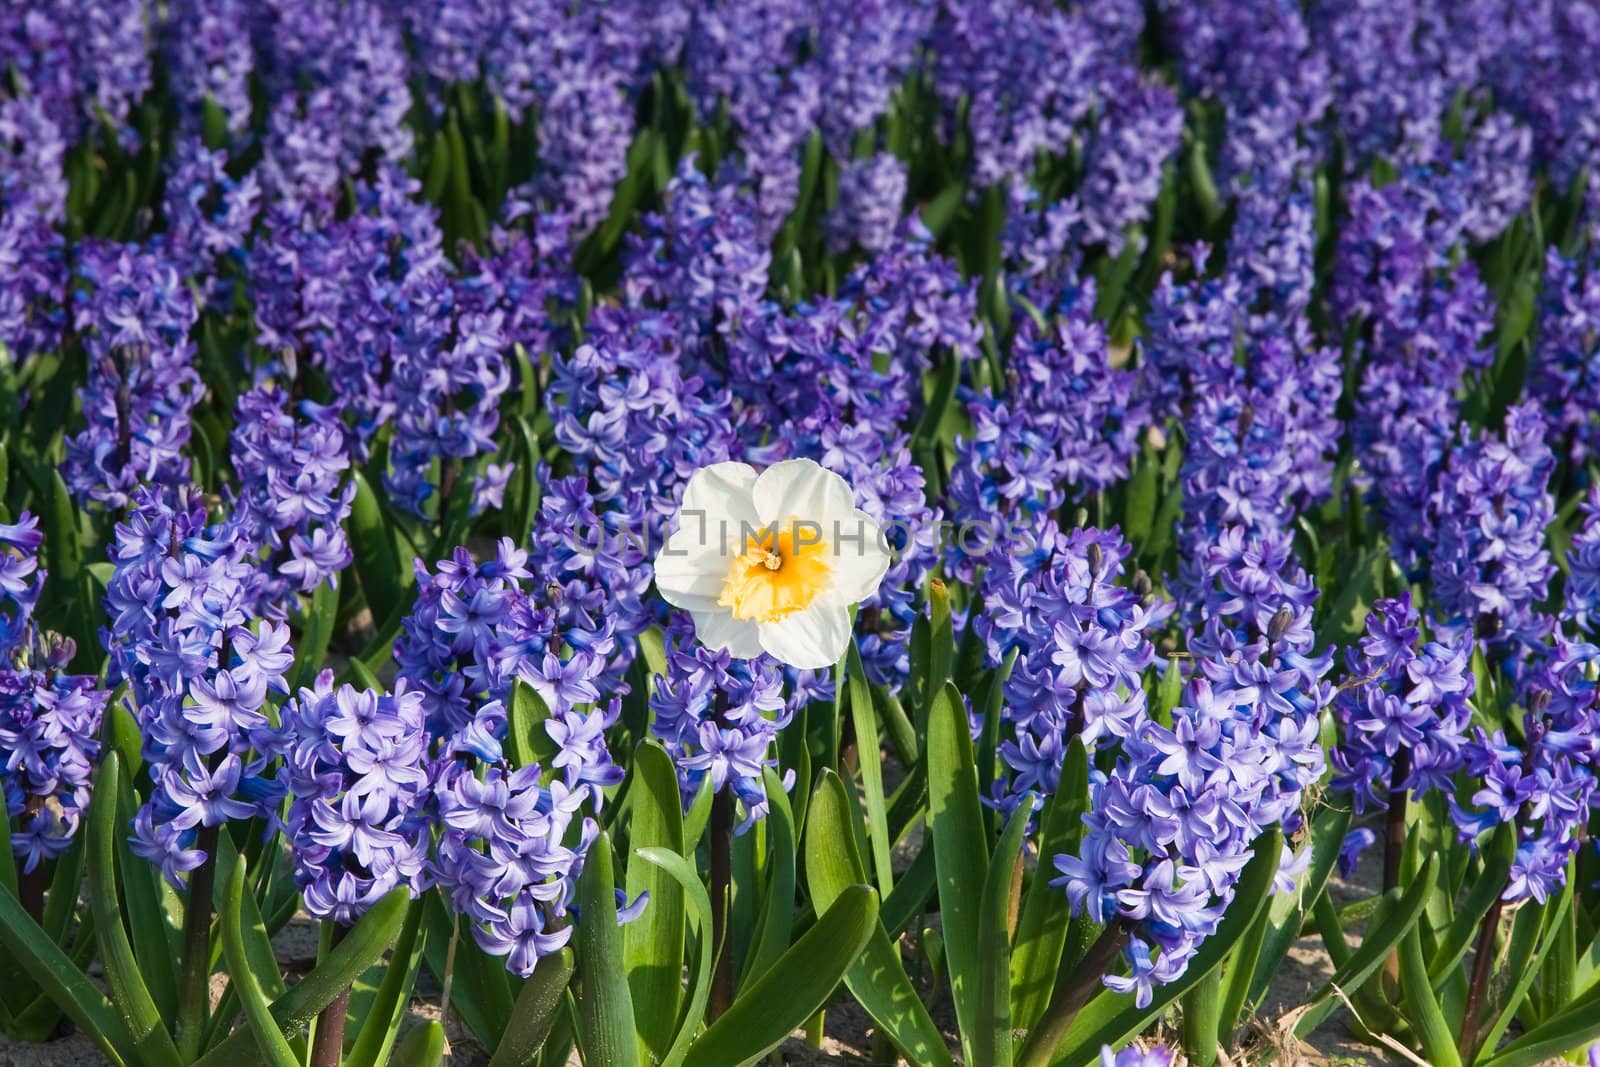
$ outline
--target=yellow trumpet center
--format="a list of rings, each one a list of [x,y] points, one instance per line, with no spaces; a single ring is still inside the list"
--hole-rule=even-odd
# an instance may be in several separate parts
[[[779,530],[765,529],[754,537],[730,568],[718,601],[719,605],[729,609],[735,619],[760,622],[775,622],[809,606],[826,586],[831,570],[823,543],[812,539],[816,532],[790,524],[787,528]]]

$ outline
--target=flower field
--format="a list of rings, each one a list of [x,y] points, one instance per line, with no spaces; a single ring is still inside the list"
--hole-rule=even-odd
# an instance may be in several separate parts
[[[123,1065],[691,1067],[836,1062],[984,1067],[1158,1067],[1322,1063],[1315,1038],[1333,1032],[1370,1062],[1486,1067],[1600,1060],[1600,189],[1600,5],[1567,0],[0,0],[0,1058]]]

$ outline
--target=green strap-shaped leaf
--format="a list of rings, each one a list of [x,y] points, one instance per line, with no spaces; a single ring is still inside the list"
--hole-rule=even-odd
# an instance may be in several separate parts
[[[914,703],[915,725],[920,734],[926,733],[931,704],[941,693],[954,672],[955,646],[948,589],[941,580],[930,578],[927,588],[927,612],[917,616],[913,623],[910,656],[910,690]]]
[[[112,998],[132,1035],[141,1062],[155,1065],[181,1063],[179,1052],[146,985],[124,927],[119,904],[121,897],[115,866],[116,811],[120,788],[120,758],[112,751],[102,763],[91,800],[87,841],[90,907],[95,919],[101,961]]]
[[[675,880],[687,897],[699,947],[693,968],[691,990],[679,1028],[670,1048],[661,1061],[664,1067],[676,1067],[683,1062],[704,1017],[709,997],[715,949],[710,943],[712,916],[710,897],[692,863],[681,855],[661,848],[646,848],[636,851],[635,856],[659,867]]]
[[[1402,893],[1393,889],[1384,898],[1391,906],[1384,909],[1381,918],[1367,930],[1361,944],[1322,986],[1305,1002],[1312,1007],[1296,1023],[1295,1034],[1302,1039],[1315,1030],[1341,1003],[1333,998],[1335,988],[1348,992],[1360,987],[1394,951],[1403,937],[1421,914],[1432,892],[1437,875],[1437,855],[1430,855],[1416,879]]]
[[[1024,899],[1011,958],[1011,1016],[1014,1027],[1030,1030],[1045,1010],[1055,981],[1067,935],[1070,912],[1064,891],[1048,884],[1055,872],[1054,856],[1076,853],[1083,830],[1083,817],[1088,807],[1088,756],[1080,739],[1074,739],[1066,750],[1056,792],[1048,799],[1042,815],[1039,842],[1039,861]]]
[[[110,1062],[118,1066],[137,1063],[138,1058],[132,1038],[117,1011],[110,1001],[26,912],[14,893],[0,886],[0,943],[56,1005],[91,1039]]]
[[[1534,981],[1541,973],[1544,963],[1556,941],[1555,931],[1566,919],[1572,905],[1573,887],[1570,876],[1559,898],[1548,903],[1542,909],[1525,907],[1517,917],[1538,935],[1537,951],[1522,951],[1517,934],[1523,932],[1514,929],[1508,969],[1511,985],[1497,1002],[1498,1013],[1484,1035],[1480,1048],[1485,1054],[1495,1049],[1520,1010]]]
[[[292,1038],[303,1032],[312,1020],[362,973],[378,961],[396,939],[409,905],[409,896],[405,888],[397,888],[379,901],[352,927],[314,970],[271,1004],[272,1017],[286,1038]],[[194,1063],[196,1067],[235,1067],[247,1059],[255,1041],[252,1033],[247,1029],[234,1032]]]
[[[1427,969],[1436,991],[1442,992],[1443,985],[1472,942],[1483,920],[1504,889],[1516,848],[1516,830],[1510,823],[1497,828],[1481,852],[1484,866],[1474,879],[1465,899],[1435,949]]]
[[[1574,1001],[1568,1009],[1513,1040],[1496,1054],[1487,1049],[1478,1062],[1481,1067],[1536,1067],[1600,1039],[1600,995],[1592,994]]]
[[[520,677],[513,682],[507,736],[507,746],[510,755],[518,766],[528,766],[536,763],[548,769],[560,749],[550,737],[545,725],[551,717],[550,709],[535,689]]]
[[[290,693],[312,684],[324,660],[335,627],[340,599],[339,589],[333,582],[323,581],[318,583],[312,594],[305,620],[305,626],[296,643],[296,653],[294,665],[290,675]]]
[[[982,889],[989,861],[985,826],[965,709],[958,691],[948,683],[932,701],[928,723],[929,804],[927,824],[934,850],[938,893],[952,995],[968,1063],[976,1062],[971,1044],[977,1020],[977,978],[979,918]]]
[[[748,985],[765,973],[788,946],[792,937],[797,877],[797,839],[791,806],[776,768],[766,767],[763,773],[765,792],[768,799],[768,814],[763,824],[770,839],[770,867],[754,943],[741,984]]]
[[[411,902],[375,998],[368,1008],[359,1033],[344,1062],[346,1067],[380,1067],[388,1061],[403,1021],[424,949],[418,942],[426,936],[422,929],[424,902],[420,899]]]
[[[299,1060],[272,1016],[271,1009],[245,948],[241,916],[245,884],[245,862],[235,854],[226,880],[225,905],[221,913],[223,949],[231,985],[235,990],[243,1008],[249,1032],[254,1036],[258,1059],[274,1067],[299,1067]]]
[[[350,538],[355,569],[375,622],[386,620],[399,604],[405,577],[402,573],[393,538],[377,497],[362,473],[356,470],[352,475],[356,490],[349,517]]]
[[[1023,839],[1032,811],[1034,797],[1031,793],[1024,796],[1012,815],[998,843],[985,879],[979,920],[977,988],[977,1026],[972,1041],[977,1054],[974,1062],[1010,1067],[1014,1050],[1010,1009],[1010,932],[1008,925],[1013,880],[1018,871]]]
[[[910,1063],[950,1066],[953,1062],[942,1035],[907,976],[897,948],[880,922],[870,934],[858,960],[845,972],[844,983],[861,1006],[905,1054]],[[866,874],[850,823],[853,810],[842,779],[825,769],[818,781],[809,809],[804,844],[807,883],[814,907],[824,912],[851,886],[865,882]]]
[[[762,978],[693,1043],[684,1062],[689,1067],[730,1067],[752,1063],[780,1044],[827,1001],[877,925],[877,896],[869,886],[848,887]]]
[[[140,964],[141,973],[163,1018],[175,1019],[177,1006],[177,975],[174,964],[180,954],[176,930],[169,925],[162,904],[163,885],[158,869],[144,858],[134,856],[125,833],[115,833],[114,838],[120,891],[126,908],[134,953]],[[130,776],[120,767],[117,825],[131,826],[137,803]]]
[[[567,991],[575,966],[571,948],[564,948],[540,959],[519,993],[511,1021],[494,1052],[489,1067],[528,1067],[538,1061],[538,1056],[558,1016],[564,1010]]]
[[[850,709],[858,747],[858,758],[867,810],[867,828],[872,851],[875,879],[881,895],[887,895],[893,889],[888,821],[883,785],[881,748],[876,714],[868,682],[857,646],[852,639],[847,651],[847,669]]]
[[[1258,1003],[1301,930],[1310,908],[1322,893],[1335,865],[1353,814],[1347,804],[1324,807],[1313,820],[1311,830],[1311,862],[1306,875],[1297,886],[1294,893],[1275,896],[1269,909],[1268,928],[1250,981],[1245,1003]],[[1234,1026],[1238,1021],[1238,1012],[1234,1013]]]
[[[639,1063],[635,1019],[623,958],[621,933],[617,922],[612,853],[609,836],[603,831],[594,840],[586,856],[577,891],[580,918],[575,938],[581,993],[578,998],[578,1035],[587,1062],[625,1067]]]
[[[443,1060],[446,1036],[442,1024],[437,1021],[429,1021],[413,1028],[400,1041],[396,1048],[392,1062],[398,1067],[437,1067]]]
[[[702,779],[701,786],[684,814],[684,854],[692,854],[696,851],[709,821],[711,807],[715,792],[711,787],[711,777],[707,776]]]
[[[622,930],[622,956],[633,1005],[642,1057],[660,1059],[671,1045],[679,1012],[685,925],[685,905],[682,887],[656,864],[628,862],[625,880],[626,896],[635,900],[641,892],[649,892],[648,904],[642,915]],[[633,767],[632,809],[628,823],[632,848],[660,847],[679,855],[684,850],[681,801],[676,770],[670,755],[655,741],[646,741],[637,747]]]
[[[1414,923],[1401,941],[1399,952],[1402,987],[1407,1014],[1425,1055],[1434,1067],[1460,1067],[1461,1059],[1455,1040],[1429,980],[1418,925]]]
[[[1234,898],[1216,931],[1202,943],[1182,977],[1156,989],[1150,1005],[1142,1010],[1134,1004],[1132,995],[1101,991],[1084,1008],[1070,1026],[1061,1050],[1052,1062],[1074,1067],[1087,1067],[1096,1062],[1102,1045],[1119,1047],[1146,1028],[1167,1007],[1218,967],[1266,906],[1281,857],[1282,833],[1276,826],[1260,835],[1253,844],[1253,857],[1241,874]]]

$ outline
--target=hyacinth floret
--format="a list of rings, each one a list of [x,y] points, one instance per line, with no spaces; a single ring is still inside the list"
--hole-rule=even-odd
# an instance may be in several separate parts
[[[103,712],[110,695],[93,675],[71,674],[68,667],[76,649],[72,641],[40,630],[33,616],[46,576],[37,566],[37,552],[42,539],[37,517],[23,511],[17,523],[0,523],[0,786],[3,790],[12,851],[21,861],[24,875],[35,871],[41,862],[59,857],[70,844],[89,805],[91,772],[100,751],[99,733]]]
[[[528,554],[502,538],[493,558],[480,563],[460,548],[433,573],[418,562],[418,597],[395,646],[398,680],[420,699],[428,742],[431,787],[442,832],[428,871],[459,913],[469,917],[477,943],[522,976],[570,937],[568,910],[585,853],[599,829],[591,815],[602,808],[605,790],[621,782],[623,771],[611,761],[605,733],[620,717],[623,688],[607,681],[608,659],[616,647],[612,627],[565,598],[557,584],[539,591],[527,566]],[[513,766],[506,748],[511,708],[517,684],[526,685],[544,706],[542,762]]]
[[[240,483],[236,505],[238,518],[264,553],[262,568],[266,576],[264,613],[283,612],[295,594],[309,594],[347,567],[354,557],[343,527],[354,499],[355,485],[350,479],[347,431],[336,406],[326,407],[307,400],[296,403],[280,388],[271,382],[253,388],[240,398],[229,452]]]
[[[426,886],[426,860],[429,849],[429,782],[424,760],[427,740],[421,695],[398,685],[392,694],[334,686],[332,672],[324,669],[311,688],[304,688],[281,709],[284,763],[280,772],[291,800],[283,824],[293,856],[295,880],[310,915],[348,927],[391,890],[404,885],[415,898]]]
[[[1543,646],[1537,659],[1518,679],[1515,702],[1524,710],[1520,740],[1509,739],[1504,730],[1477,729],[1462,751],[1473,791],[1465,801],[1452,801],[1452,813],[1461,841],[1471,844],[1493,828],[1508,824],[1515,829],[1517,848],[1502,899],[1510,904],[1530,899],[1542,904],[1565,884],[1568,861],[1580,847],[1580,829],[1587,823],[1596,799],[1597,722],[1600,694],[1593,679],[1600,647],[1557,639],[1553,645]]]
[[[77,291],[73,327],[88,357],[88,379],[81,400],[86,428],[67,439],[63,476],[75,499],[116,511],[128,507],[138,486],[181,486],[190,478],[190,457],[183,451],[191,432],[190,413],[204,391],[195,366],[196,350],[188,336],[198,317],[193,298],[175,267],[160,252],[90,240],[79,245],[77,273],[87,286]]]
[[[985,610],[970,623],[983,643],[986,664],[1012,664],[1004,682],[1000,754],[1008,771],[996,784],[996,802],[1007,811],[1025,794],[1046,797],[1055,793],[1067,747],[1076,736],[1092,751],[1113,747],[1136,731],[1148,715],[1142,674],[1156,660],[1152,637],[1171,615],[1172,605],[1153,596],[1143,573],[1126,574],[1132,548],[1116,530],[1078,529],[1065,534],[1052,521],[1041,527],[1034,550],[1026,554],[1009,553],[990,562],[978,588]]]
[[[144,738],[143,753],[155,789],[135,816],[132,841],[135,853],[157,864],[173,886],[209,858],[204,839],[230,820],[258,818],[274,826],[283,785],[271,773],[283,742],[266,705],[272,692],[287,695],[285,676],[293,662],[288,626],[257,615],[265,578],[251,558],[252,537],[233,516],[213,523],[198,490],[182,489],[169,493],[139,489],[126,519],[117,526],[106,603],[112,621],[102,635],[111,657],[111,679],[128,684],[127,704]]]
[[[1365,635],[1346,654],[1347,681],[1335,697],[1334,708],[1340,727],[1341,742],[1332,752],[1332,788],[1351,795],[1357,813],[1386,808],[1392,791],[1404,790],[1417,800],[1430,790],[1452,791],[1451,777],[1463,766],[1463,749],[1472,712],[1469,702],[1476,684],[1470,666],[1472,641],[1461,627],[1440,627],[1428,638],[1408,592],[1396,598],[1378,600],[1367,616]]]
[[[653,735],[661,741],[676,764],[683,802],[687,807],[704,787],[716,793],[727,789],[744,814],[734,831],[741,835],[767,814],[769,805],[764,770],[778,766],[770,747],[806,702],[831,696],[832,687],[825,674],[787,668],[766,654],[753,659],[733,659],[726,649],[714,651],[696,642],[692,622],[681,612],[669,616],[665,632],[667,643],[666,674],[657,676],[650,702]],[[785,790],[792,782],[792,770],[783,778]]]
[[[1486,640],[1498,643],[1535,640],[1550,627],[1538,609],[1546,595],[1549,580],[1556,573],[1546,542],[1546,532],[1556,516],[1548,485],[1556,463],[1547,442],[1547,427],[1535,404],[1525,402],[1507,412],[1503,439],[1486,434],[1475,438],[1463,427],[1463,442],[1452,451],[1436,497],[1437,539],[1431,563],[1437,611],[1468,620]]]

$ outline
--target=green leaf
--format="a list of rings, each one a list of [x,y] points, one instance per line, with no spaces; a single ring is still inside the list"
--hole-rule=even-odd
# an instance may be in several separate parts
[[[1593,997],[1585,997],[1575,1002],[1565,1011],[1521,1035],[1486,1060],[1480,1060],[1482,1067],[1535,1067],[1581,1048],[1600,1038],[1600,1012]]]
[[[675,880],[689,901],[699,948],[693,968],[691,992],[678,1032],[662,1062],[665,1067],[676,1067],[684,1061],[692,1041],[704,1018],[709,996],[716,947],[711,945],[712,911],[709,895],[692,863],[682,856],[661,848],[645,848],[637,851],[635,855],[659,867]]]
[[[247,886],[240,903],[240,928],[247,962],[256,976],[264,996],[270,1001],[282,995],[285,989],[274,949],[254,895]],[[231,1027],[233,1004],[238,992],[230,989],[224,992],[225,1001],[220,1003],[207,1024],[208,1031],[213,1037],[219,1026],[224,1033]],[[217,871],[230,872],[238,855],[235,845],[228,833],[220,833],[217,840]],[[213,906],[219,915],[228,907],[226,877],[213,883]],[[181,945],[175,940],[171,955],[175,961],[181,955]],[[270,871],[266,861],[258,860],[259,869]],[[181,916],[181,907],[174,894],[172,903]],[[229,1014],[226,1020],[217,1017],[223,1010]],[[158,888],[171,892],[170,888],[158,883]]]
[[[695,852],[708,823],[714,792],[710,787],[711,780],[710,776],[706,776],[684,816],[684,828],[685,854],[691,854]]]
[[[254,1035],[257,1058],[273,1067],[299,1067],[299,1059],[273,1019],[269,1003],[246,951],[241,918],[242,905],[245,894],[245,861],[235,853],[226,882],[224,907],[221,914],[223,949],[230,981],[243,1007],[249,1032]]]
[[[177,973],[174,965],[180,954],[177,932],[168,922],[163,905],[163,885],[158,869],[148,861],[133,854],[125,832],[115,836],[116,862],[120,876],[118,882],[127,914],[134,953],[158,1010],[164,1019],[175,1019],[177,1008]],[[130,826],[138,804],[130,774],[118,774],[120,782],[117,824],[124,827]],[[61,898],[69,898],[75,894],[77,880],[74,876],[72,892],[63,885]]]
[[[1251,976],[1245,1003],[1257,1004],[1300,932],[1310,907],[1321,894],[1334,868],[1352,817],[1350,807],[1342,805],[1325,805],[1312,820],[1310,840],[1311,860],[1307,873],[1293,892],[1274,896],[1269,912],[1268,926],[1256,965]],[[1235,1013],[1234,1026],[1239,1021]]]
[[[395,1049],[393,1063],[405,1067],[438,1067],[444,1056],[446,1037],[443,1027],[439,1021],[429,1021],[416,1026],[402,1038]]]
[[[1385,908],[1377,922],[1369,926],[1360,945],[1345,963],[1304,1002],[1310,1008],[1297,1022],[1294,1029],[1296,1036],[1304,1039],[1341,1004],[1331,997],[1335,989],[1350,991],[1362,986],[1395,950],[1400,941],[1422,913],[1432,892],[1438,869],[1438,855],[1430,855],[1418,875],[1402,893],[1397,889],[1389,891],[1384,898],[1391,906]]]
[[[518,995],[510,1023],[494,1052],[489,1067],[527,1067],[537,1062],[538,1055],[564,1006],[568,988],[574,969],[574,957],[570,948],[563,948],[560,952],[548,954],[540,959]]]
[[[947,683],[931,703],[928,722],[929,803],[927,825],[934,849],[938,893],[953,1000],[968,1064],[977,1062],[970,1042],[977,1023],[977,985],[979,917],[982,889],[989,860],[987,838],[965,708],[960,695],[953,685]]]
[[[90,908],[94,917],[100,957],[113,1002],[126,1023],[141,1062],[151,1064],[180,1064],[179,1052],[146,985],[123,924],[119,903],[121,896],[115,861],[115,845],[118,832],[116,814],[121,774],[120,757],[113,751],[103,761],[93,791],[88,822],[87,857]]]
[[[913,1063],[949,1066],[953,1063],[942,1035],[907,976],[899,952],[880,922],[870,933],[859,957],[844,974],[844,983],[861,1006]],[[865,882],[866,876],[851,822],[853,810],[843,781],[832,771],[825,768],[818,780],[809,808],[804,844],[807,883],[814,907],[824,912],[852,886]]]
[[[297,640],[295,662],[289,677],[290,693],[312,684],[323,663],[335,626],[340,600],[339,590],[333,581],[319,582],[312,594],[305,618],[305,625]]]
[[[978,930],[977,1026],[972,1043],[977,1055],[972,1062],[1007,1067],[1012,1063],[1014,1050],[1010,1009],[1010,932],[1008,925],[1013,879],[1017,875],[1023,839],[1033,809],[1033,794],[1027,794],[1013,813],[998,843],[984,882]]]
[[[1460,1067],[1461,1059],[1452,1033],[1430,983],[1418,925],[1414,923],[1401,941],[1399,953],[1402,987],[1408,1017],[1413,1026],[1424,1053],[1435,1067]]]
[[[14,894],[0,886],[0,943],[56,1005],[89,1037],[108,1060],[119,1067],[140,1062],[131,1036],[114,1006],[29,915]]]
[[[383,978],[373,1002],[368,1008],[360,1030],[344,1061],[345,1067],[380,1067],[387,1062],[403,1022],[423,953],[423,946],[417,943],[426,936],[421,930],[424,902],[420,898],[410,903],[395,947],[383,971]]]
[[[575,937],[579,979],[582,991],[578,999],[578,1034],[586,1062],[624,1067],[639,1063],[634,1013],[624,966],[621,933],[617,922],[612,853],[609,836],[603,830],[589,847],[577,891],[580,918]]]
[[[402,573],[393,538],[377,497],[362,473],[356,470],[351,474],[356,490],[349,517],[349,540],[353,551],[355,570],[372,613],[374,623],[387,619],[400,603],[405,577]]]
[[[1146,1009],[1137,1008],[1131,995],[1102,991],[1088,1003],[1069,1027],[1065,1043],[1066,1055],[1058,1061],[1070,1067],[1088,1067],[1096,1062],[1102,1045],[1118,1048],[1148,1026],[1159,1014],[1218,967],[1266,906],[1281,856],[1281,832],[1275,827],[1258,836],[1252,847],[1254,853],[1236,885],[1236,895],[1215,932],[1203,942],[1182,977],[1155,990],[1153,1000]]]
[[[934,237],[939,237],[954,218],[965,198],[966,186],[964,180],[956,179],[950,183],[922,208],[922,222]]]
[[[304,1031],[312,1019],[380,958],[393,943],[410,904],[405,888],[397,888],[379,901],[352,927],[317,967],[271,1004],[271,1015],[285,1038],[292,1038]],[[248,1058],[255,1038],[246,1028],[234,1032],[195,1062],[195,1067],[234,1067]]]
[[[1146,443],[1136,463],[1132,478],[1128,484],[1125,518],[1127,540],[1131,545],[1142,545],[1147,541],[1153,529],[1156,515],[1161,461],[1150,445]]]
[[[519,678],[513,681],[507,736],[507,749],[516,766],[523,767],[537,764],[548,771],[560,748],[549,735],[545,725],[552,716],[549,708],[537,691],[523,679]]]
[[[1481,923],[1504,889],[1516,848],[1516,831],[1509,823],[1498,827],[1481,851],[1484,866],[1473,880],[1468,893],[1437,946],[1428,967],[1428,972],[1435,989],[1442,992],[1443,984],[1460,961],[1479,929]]]
[[[1045,804],[1039,839],[1039,864],[1024,900],[1011,959],[1012,1024],[1022,1029],[1031,1029],[1044,1012],[1053,988],[1067,935],[1070,912],[1060,890],[1048,885],[1055,855],[1076,853],[1089,803],[1087,754],[1081,739],[1075,738],[1069,743],[1056,791]]]
[[[824,1004],[877,925],[877,896],[870,887],[860,885],[847,888],[761,979],[693,1043],[684,1062],[689,1067],[728,1067],[752,1063],[780,1044]]]
[[[876,716],[869,685],[856,643],[853,639],[847,649],[847,670],[850,708],[858,747],[858,763],[862,778],[867,810],[867,827],[873,855],[875,877],[881,895],[887,895],[893,888],[887,813],[884,796],[882,769],[882,755]]]
[[[1533,932],[1522,938],[1523,930],[1514,927],[1507,971],[1511,987],[1502,993],[1498,1003],[1498,1013],[1484,1035],[1480,1049],[1487,1052],[1495,1049],[1520,1010],[1531,986],[1540,973],[1545,960],[1557,939],[1553,933],[1565,920],[1572,906],[1573,888],[1570,876],[1560,897],[1541,908],[1522,908],[1517,917],[1517,922]],[[1535,936],[1539,936],[1537,952],[1522,947]]]
[[[911,688],[918,731],[926,733],[930,706],[953,675],[955,647],[948,589],[942,581],[935,578],[928,581],[926,614],[919,614],[913,623],[912,644],[910,652]]]
[[[672,1042],[679,1011],[685,926],[685,903],[681,886],[656,864],[629,862],[626,869],[625,886],[628,899],[636,899],[641,892],[649,892],[649,902],[642,915],[622,930],[622,958],[633,1004],[641,1055],[661,1060]],[[637,747],[633,767],[632,809],[628,823],[632,848],[660,847],[680,856],[684,849],[681,801],[676,770],[670,755],[656,741],[646,741]]]
[[[788,797],[775,767],[766,767],[763,772],[764,785],[769,807],[764,824],[770,838],[771,870],[761,908],[755,942],[741,980],[743,985],[748,985],[768,970],[788,946],[792,936],[797,878],[796,861],[797,844],[794,819]]]

